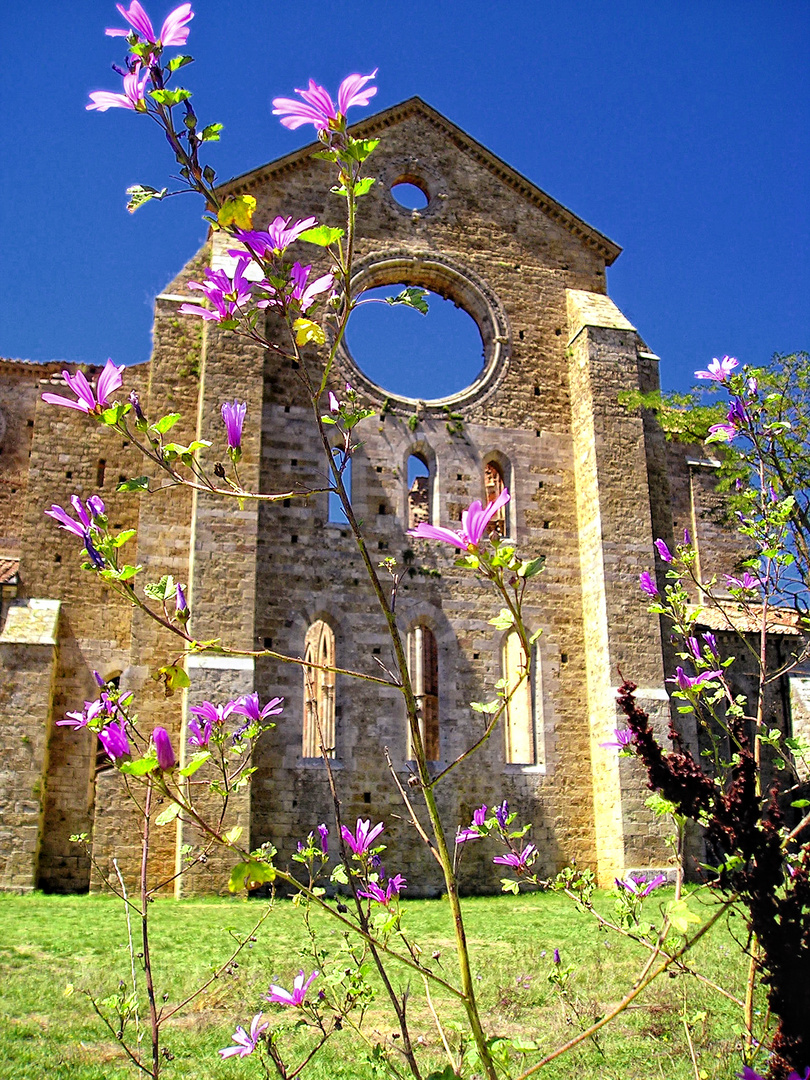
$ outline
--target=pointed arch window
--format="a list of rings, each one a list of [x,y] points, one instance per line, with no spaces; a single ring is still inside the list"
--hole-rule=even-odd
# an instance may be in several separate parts
[[[317,667],[304,667],[304,704],[302,757],[307,758],[318,758],[322,756],[322,747],[329,758],[335,757],[335,673],[322,668],[335,666],[335,635],[330,625],[321,619],[311,625],[306,635],[304,659],[307,663],[320,665]]]
[[[438,667],[438,653],[435,636],[429,627],[420,624],[413,627],[408,636],[408,660],[409,674],[419,710],[419,722],[420,732],[427,760],[439,760],[440,753],[438,695],[439,682]],[[409,757],[413,757],[413,750],[409,743]]]
[[[424,456],[418,452],[409,456],[407,466],[407,480],[408,484],[407,501],[407,508],[408,528],[413,529],[423,522],[431,523],[432,478],[430,466]]]
[[[484,480],[486,503],[489,504],[499,497],[506,486],[503,468],[495,460],[489,460],[484,467]],[[509,536],[509,503],[501,507],[491,522],[490,527],[495,529],[501,537]]]
[[[517,685],[521,675],[525,672],[526,659],[518,633],[513,628],[504,640],[502,648],[502,662],[506,693],[516,686],[506,706],[505,719],[505,762],[526,765],[538,765],[537,708],[540,692],[538,681],[539,668],[536,644],[531,647],[531,654],[528,660],[528,677]]]

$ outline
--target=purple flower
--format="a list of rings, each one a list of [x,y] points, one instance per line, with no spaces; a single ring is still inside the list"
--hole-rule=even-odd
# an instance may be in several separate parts
[[[282,1005],[300,1007],[303,1003],[308,988],[319,974],[317,970],[313,971],[306,981],[304,971],[300,970],[294,981],[292,992],[286,991],[283,987],[271,984],[269,992],[266,996],[268,1001]]]
[[[241,448],[242,431],[247,407],[246,403],[235,400],[231,403],[226,401],[221,407],[221,415],[226,428],[226,433],[229,449],[235,450]]]
[[[187,724],[189,735],[188,743],[201,749],[208,747],[214,725],[221,726],[224,722],[236,709],[238,702],[232,700],[224,705],[215,705],[205,700],[200,706],[194,706],[189,709],[190,717]]]
[[[125,722],[122,720],[117,722],[113,721],[99,732],[99,739],[110,759],[117,760],[130,754],[131,752],[126,732]]]
[[[559,965],[561,962],[561,958],[559,948],[554,948],[553,955],[553,960],[554,964]]]
[[[344,841],[355,854],[361,854],[366,852],[374,841],[384,829],[384,823],[379,823],[370,829],[370,820],[363,821],[358,817],[356,825],[356,830],[354,835],[346,825],[341,826],[341,834]]]
[[[600,743],[599,745],[604,748],[609,748],[614,747],[623,750],[631,745],[634,737],[633,732],[628,729],[614,729],[614,740]]]
[[[188,740],[190,745],[195,746],[201,749],[207,748],[209,743],[213,727],[213,723],[210,719],[205,721],[202,727],[196,717],[192,717],[188,719],[187,727],[189,734]]]
[[[508,822],[509,810],[508,801],[504,800],[501,805],[494,807],[494,812],[497,822],[501,829],[506,829]]]
[[[459,844],[480,838],[483,834],[480,830],[484,825],[486,819],[487,805],[483,805],[474,811],[471,826],[458,831],[454,843]]]
[[[85,701],[85,706],[83,711],[66,712],[64,719],[56,721],[56,726],[68,726],[78,729],[84,727],[101,715],[110,716],[110,702],[108,696],[104,695],[93,701]]]
[[[440,540],[452,544],[464,552],[478,547],[489,523],[499,510],[509,502],[511,496],[505,487],[500,495],[483,507],[480,501],[476,500],[462,514],[461,531],[455,532],[446,528],[433,526],[423,522],[414,529],[408,531],[408,535],[419,538]]]
[[[696,637],[690,636],[685,639],[687,647],[695,659],[700,659],[702,655],[700,645]]]
[[[136,63],[132,71],[123,76],[123,93],[117,93],[105,91],[97,91],[90,94],[91,102],[86,106],[86,110],[95,110],[103,112],[111,108],[125,108],[133,111],[147,112],[147,105],[144,95],[145,87],[149,77],[149,70],[147,66],[144,74],[140,77],[141,67],[140,63]]]
[[[356,105],[366,106],[377,91],[376,87],[365,88],[365,84],[376,76],[377,68],[370,75],[364,76],[353,74],[346,77],[339,87],[337,109],[325,88],[316,84],[310,78],[307,90],[296,89],[295,93],[300,95],[303,100],[277,98],[273,100],[273,114],[281,116],[281,123],[292,130],[311,122],[319,131],[328,130],[346,116],[347,109]]]
[[[687,546],[691,546],[691,537],[688,529],[684,529],[684,536],[683,543]]]
[[[633,875],[629,875],[624,879],[615,879],[617,887],[642,898],[647,896],[655,889],[666,883],[667,879],[665,874],[658,874],[648,882],[643,876]]]
[[[320,845],[324,855],[328,855],[328,835],[329,831],[327,826],[323,823],[316,828],[320,838]]]
[[[339,401],[335,394],[331,391],[329,391],[328,399],[330,412],[334,413],[338,413],[340,408]]]
[[[252,721],[258,723],[264,720],[269,716],[280,714],[283,710],[282,704],[284,697],[276,697],[271,699],[264,708],[260,708],[259,696],[257,691],[249,695],[245,695],[235,702],[233,711],[248,718]]]
[[[116,366],[109,358],[98,380],[95,396],[84,374],[80,370],[73,376],[66,370],[62,370],[62,377],[79,400],[73,401],[59,395],[48,393],[42,394],[42,399],[48,403],[75,409],[88,414],[98,412],[107,402],[109,395],[122,385],[121,373],[124,369],[124,365]]]
[[[407,887],[406,879],[401,875],[396,875],[388,880],[385,890],[382,889],[379,884],[370,881],[366,891],[358,891],[358,896],[371,899],[381,904],[388,905],[392,899],[398,897],[401,890]]]
[[[761,583],[758,578],[747,571],[739,578],[728,575],[724,575],[728,587],[739,589],[743,591],[754,591]]]
[[[280,215],[275,218],[266,231],[248,230],[235,230],[235,238],[249,248],[252,254],[260,258],[268,255],[280,255],[306,231],[318,225],[316,217],[310,217],[291,223],[292,217],[284,218]],[[244,252],[237,250],[228,251],[228,254],[237,258],[244,258]]]
[[[164,47],[185,45],[190,32],[186,25],[194,16],[190,3],[182,4],[171,12],[164,21],[159,36],[155,35],[151,21],[138,0],[133,0],[128,11],[120,4],[116,5],[118,11],[144,41]],[[107,36],[120,37],[127,37],[132,31],[127,28],[108,28],[105,32]]]
[[[718,644],[715,636],[712,632],[707,632],[702,634],[703,639],[706,643],[713,656],[719,656]]]
[[[695,690],[700,688],[704,683],[712,679],[721,678],[723,673],[719,670],[707,671],[695,677],[691,677],[687,675],[682,667],[677,666],[675,676],[668,678],[666,681],[677,685],[681,691]]]
[[[158,726],[153,729],[152,738],[156,753],[159,767],[164,771],[170,771],[176,766],[176,760],[169,734],[163,726]]]
[[[182,585],[178,583],[176,587],[176,612],[178,615],[182,615],[188,612],[188,605],[185,593]]]
[[[713,425],[709,428],[709,434],[715,436],[722,441],[729,441],[735,437],[737,433],[737,426],[731,423],[721,423]]]
[[[758,393],[758,380],[752,376],[748,378],[746,386],[748,391],[749,395],[754,396]]]
[[[639,583],[641,590],[651,597],[657,597],[659,594],[657,586],[651,576],[650,573],[645,571],[639,575]]]
[[[286,302],[292,302],[302,312],[306,312],[315,302],[320,295],[332,288],[335,278],[330,272],[307,284],[312,269],[311,264],[305,267],[297,262],[290,268],[288,284],[280,290],[266,283],[272,295],[257,301],[258,308],[283,307]]]
[[[241,314],[240,307],[250,301],[252,292],[252,283],[245,276],[244,271],[252,261],[250,256],[242,252],[237,259],[231,279],[224,269],[212,270],[206,267],[204,272],[206,277],[204,282],[188,281],[188,288],[202,291],[216,310],[212,310],[188,303],[182,304],[178,310],[182,313],[196,315],[208,321],[221,322]]]
[[[521,853],[511,851],[502,856],[497,856],[493,858],[493,863],[505,865],[512,867],[517,872],[521,872],[527,868],[528,861],[533,857],[537,850],[535,845],[528,843]]]
[[[655,539],[654,543],[660,557],[664,562],[669,563],[673,562],[673,557],[666,544],[662,539]]]
[[[237,1027],[233,1035],[234,1045],[218,1051],[223,1059],[238,1056],[243,1058],[252,1054],[255,1050],[262,1034],[269,1026],[268,1022],[261,1025],[262,1013],[260,1012],[254,1016],[248,1033],[241,1025]]]
[[[714,358],[708,366],[708,370],[700,370],[695,372],[696,378],[722,382],[729,378],[734,368],[738,367],[738,359],[731,357],[725,356],[721,359]]]
[[[82,502],[78,495],[73,495],[70,500],[80,519],[78,522],[74,519],[62,508],[55,504],[43,513],[52,517],[59,523],[59,527],[71,532],[83,539],[87,539],[88,531],[95,522],[95,518],[103,516],[105,512],[104,504],[98,496],[91,496],[87,501],[87,508]]]

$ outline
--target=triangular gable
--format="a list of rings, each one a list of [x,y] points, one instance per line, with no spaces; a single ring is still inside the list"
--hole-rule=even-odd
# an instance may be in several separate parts
[[[472,157],[505,184],[518,192],[550,218],[565,228],[581,242],[599,252],[609,267],[615,260],[623,249],[553,198],[417,96],[415,96],[350,126],[352,136],[363,138],[371,137],[412,116],[420,116],[437,128],[457,147]],[[288,171],[299,163],[308,160],[313,152],[322,147],[318,142],[313,142],[285,156],[233,179],[219,186],[219,190],[226,194],[237,194],[246,192],[277,174]]]

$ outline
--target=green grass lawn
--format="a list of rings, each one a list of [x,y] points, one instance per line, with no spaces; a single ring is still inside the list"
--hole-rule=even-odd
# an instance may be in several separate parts
[[[0,896],[0,1077],[4,1080],[89,1080],[134,1075],[120,1047],[96,1016],[83,990],[102,998],[115,992],[129,971],[125,916],[120,902],[110,897]],[[597,930],[595,922],[558,895],[470,898],[463,902],[487,1033],[530,1038],[546,1053],[565,1042],[624,995],[644,961],[645,950]],[[589,1041],[539,1072],[543,1078],[599,1077],[620,1080],[696,1080],[681,1017],[688,1014],[699,1073],[704,1080],[730,1080],[740,1068],[740,1009],[693,978],[682,974],[655,982],[634,1005],[600,1033],[598,1044]],[[164,1044],[173,1056],[164,1076],[212,1080],[261,1076],[257,1060],[220,1060],[216,1050],[230,1044],[236,1023],[248,1024],[272,978],[289,987],[298,969],[315,967],[300,913],[289,901],[279,901],[265,922],[255,944],[241,953],[236,968],[218,979],[164,1030]],[[178,1002],[234,949],[232,933],[246,933],[262,911],[261,901],[214,900],[156,901],[152,909],[152,950],[158,1001]],[[747,964],[732,936],[745,937],[740,918],[717,925],[695,951],[693,966],[741,998]],[[436,970],[455,982],[456,971],[447,903],[439,901],[404,901],[406,931],[421,945],[423,958],[437,953]],[[343,1030],[304,1075],[318,1080],[374,1077],[362,1040]],[[402,991],[408,986],[414,1038],[439,1069],[445,1061],[419,978],[402,969],[393,972]],[[366,1014],[365,1028],[372,1043],[397,1030],[381,993]],[[563,966],[573,965],[567,1002],[549,981],[554,948],[560,948]],[[323,915],[315,920],[322,946],[334,955],[342,938]],[[292,1029],[292,1011],[265,1004],[265,1020]],[[450,1045],[458,1044],[457,1013],[450,1012],[448,1030]],[[289,1029],[288,1045],[304,1048],[307,1034]],[[663,889],[648,901],[651,915],[670,895]],[[607,893],[598,900],[609,911],[613,902]],[[529,1053],[526,1066],[540,1055]]]

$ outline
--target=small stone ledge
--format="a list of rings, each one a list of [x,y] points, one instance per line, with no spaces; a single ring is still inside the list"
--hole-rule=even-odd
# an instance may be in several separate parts
[[[637,332],[635,328],[607,295],[580,290],[566,289],[569,321],[569,347],[585,327],[595,327],[618,330]]]
[[[58,643],[58,625],[61,602],[57,600],[31,598],[27,600],[12,603],[8,610],[4,627],[0,636],[0,644],[16,644],[54,646]]]

